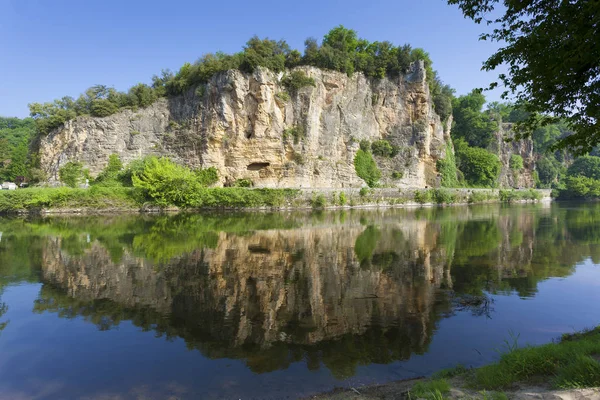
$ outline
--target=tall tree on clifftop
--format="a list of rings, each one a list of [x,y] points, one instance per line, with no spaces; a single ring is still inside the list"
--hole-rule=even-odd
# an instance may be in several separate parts
[[[600,143],[600,0],[448,0],[448,4],[458,5],[466,17],[473,19],[478,24],[483,22],[494,27],[491,33],[483,33],[479,39],[499,42],[503,46],[484,62],[483,69],[489,71],[503,65],[508,66],[508,74],[499,74],[499,81],[491,84],[490,89],[501,83],[507,88],[502,97],[513,95],[518,105],[530,113],[527,119],[518,123],[519,137],[529,136],[536,127],[548,124],[559,118],[564,118],[573,130],[573,134],[561,139],[557,144],[557,148],[569,148],[578,153],[585,153]]]

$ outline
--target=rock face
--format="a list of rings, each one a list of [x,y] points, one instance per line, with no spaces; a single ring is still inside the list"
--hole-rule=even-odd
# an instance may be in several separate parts
[[[359,73],[349,77],[342,73],[309,67],[297,67],[315,80],[315,84],[289,93],[281,82],[283,76],[261,68],[250,74],[234,70],[217,74],[206,84],[190,90],[182,96],[159,100],[150,107],[136,111],[126,110],[105,118],[80,117],[42,139],[40,145],[41,166],[52,182],[58,180],[58,168],[70,161],[80,161],[95,176],[106,166],[110,154],[117,153],[125,163],[147,155],[168,156],[177,162],[196,168],[213,166],[219,169],[222,185],[229,185],[239,179],[250,179],[259,187],[359,187],[365,184],[356,174],[353,161],[361,140],[375,141],[383,138],[400,149],[394,158],[375,157],[382,172],[382,183],[389,185],[419,187],[438,186],[436,160],[445,158],[450,122],[444,124],[434,110],[422,62],[415,62],[409,73],[396,79],[369,80]],[[402,172],[402,179],[391,179],[394,171]]]
[[[491,151],[498,155],[502,164],[502,168],[499,180],[499,187],[526,188],[531,188],[535,187],[535,182],[533,177],[533,173],[535,168],[535,158],[533,146],[533,141],[529,139],[518,140],[506,142],[505,139],[512,137],[512,123],[501,123],[499,131],[495,135],[496,140],[492,145]],[[510,168],[510,160],[512,155],[522,156],[524,169],[516,171]]]

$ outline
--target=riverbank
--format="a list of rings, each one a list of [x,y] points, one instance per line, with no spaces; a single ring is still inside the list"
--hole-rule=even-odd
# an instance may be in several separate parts
[[[497,363],[474,369],[468,369],[463,366],[440,371],[429,378],[419,378],[394,382],[386,384],[355,388],[337,389],[331,392],[310,397],[310,399],[327,400],[360,400],[414,398],[433,400],[454,399],[600,399],[600,325],[592,330],[563,335],[560,339],[552,343],[535,347],[517,348],[517,337],[511,337],[505,344],[505,352]]]
[[[522,190],[449,188],[427,189],[368,188],[354,189],[293,189],[205,188],[198,193],[197,206],[185,208],[188,212],[206,209],[334,209],[339,208],[423,206],[440,204],[444,205],[534,201],[551,201],[550,190],[522,189]],[[10,191],[0,191],[0,214],[76,214],[158,212],[183,210],[181,208],[149,202],[138,189],[126,187],[111,187],[93,186],[89,189],[67,188],[33,188]]]

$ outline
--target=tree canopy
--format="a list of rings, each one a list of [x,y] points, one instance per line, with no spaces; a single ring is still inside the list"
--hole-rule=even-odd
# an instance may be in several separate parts
[[[579,154],[588,152],[600,142],[600,47],[598,43],[600,39],[600,2],[589,0],[448,0],[449,4],[458,5],[466,17],[479,24],[484,22],[494,28],[490,32],[481,34],[480,39],[499,42],[502,46],[484,62],[483,69],[490,71],[504,65],[508,66],[508,74],[499,74],[498,81],[491,84],[490,88],[497,87],[501,82],[506,88],[503,97],[513,96],[517,104],[521,106],[529,113],[526,119],[518,123],[519,137],[529,136],[538,127],[551,123],[558,119],[564,119],[573,131],[571,135],[563,137],[555,144],[554,148],[568,148]],[[491,16],[499,14],[497,18]]]
[[[302,65],[308,65],[343,72],[349,75],[359,71],[372,80],[387,77],[397,77],[407,72],[412,62],[423,60],[426,70],[426,76],[437,112],[444,121],[451,113],[451,104],[454,90],[443,84],[434,70],[428,53],[418,48],[413,49],[410,45],[395,46],[388,41],[374,42],[359,38],[355,31],[340,25],[327,32],[320,45],[313,37],[306,40],[304,54],[292,49],[284,40],[261,39],[255,36],[249,40],[241,51],[233,54],[217,53],[204,55],[194,63],[186,63],[175,73],[164,69],[160,75],[153,76],[151,86],[141,83],[134,86],[126,92],[121,92],[103,85],[96,85],[88,89],[77,99],[67,97],[47,103],[30,103],[30,114],[35,120],[39,132],[45,134],[80,115],[89,115],[99,117],[105,117],[125,108],[147,107],[160,97],[180,95],[190,89],[208,82],[211,77],[220,72],[235,69],[251,72],[260,67],[279,72]],[[283,82],[290,82],[285,77]],[[204,91],[199,90],[196,95]]]

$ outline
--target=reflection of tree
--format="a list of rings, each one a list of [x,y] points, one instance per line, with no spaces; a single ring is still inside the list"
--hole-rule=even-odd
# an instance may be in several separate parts
[[[66,219],[55,218],[36,221],[0,221],[3,237],[0,247],[0,271],[37,280],[40,270],[44,284],[33,309],[38,312],[53,312],[64,318],[82,318],[106,331],[126,320],[168,338],[182,337],[190,349],[200,350],[206,357],[243,359],[255,373],[277,370],[303,359],[312,370],[324,364],[337,377],[350,377],[359,365],[401,360],[426,351],[439,319],[449,314],[451,304],[438,290],[450,288],[457,294],[471,294],[516,292],[522,296],[533,296],[540,281],[552,276],[568,276],[585,255],[600,256],[597,226],[600,210],[595,204],[575,209],[522,207],[473,207],[377,211],[348,211],[343,213],[295,214],[181,215],[176,216]]]
[[[2,302],[0,302],[0,317],[4,316],[8,310],[8,305]],[[3,321],[5,322],[0,322],[0,333],[5,329],[9,322],[10,321]]]

